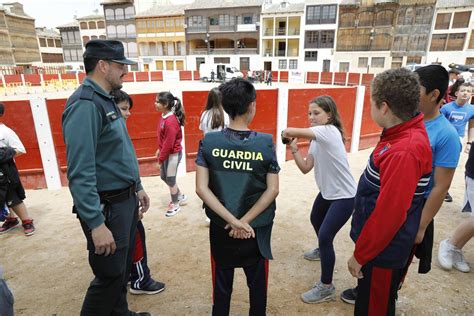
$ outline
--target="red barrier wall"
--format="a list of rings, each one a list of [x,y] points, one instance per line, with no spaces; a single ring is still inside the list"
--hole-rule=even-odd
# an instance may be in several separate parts
[[[288,115],[287,126],[290,127],[301,127],[299,128],[309,127],[308,116],[308,105],[311,100],[318,96],[325,95],[329,95],[335,100],[339,114],[343,122],[346,142],[346,149],[349,150],[351,141],[356,95],[356,88],[321,88],[317,89],[290,89],[288,93]],[[308,142],[302,142],[298,145],[305,151],[307,151]],[[286,160],[292,160],[292,155],[287,147]]]
[[[160,71],[154,71],[156,72],[151,72],[151,81],[163,81],[163,73]]]
[[[61,79],[70,80],[75,80],[76,78],[76,74],[70,73],[68,74],[62,74],[60,75]]]
[[[362,85],[370,86],[370,83],[373,78],[374,78],[374,74],[370,74],[371,73],[367,74],[362,74],[361,86]]]
[[[272,82],[279,82],[279,71],[272,71]]]
[[[60,170],[61,182],[63,186],[67,186],[66,169],[67,164],[66,157],[66,150],[62,134],[62,126],[61,122],[62,118],[62,114],[64,110],[66,102],[66,99],[47,99],[46,102],[52,135],[54,145],[58,164]]]
[[[149,72],[136,72],[135,74],[136,78],[136,82],[145,82],[149,81]]]
[[[81,85],[84,79],[85,79],[86,75],[85,73],[78,73],[79,82]]]
[[[197,81],[198,81],[200,80],[200,76],[199,71],[195,70],[194,72],[193,70],[193,79]]]
[[[319,83],[319,73],[317,72],[307,72],[307,83]]]
[[[123,82],[134,82],[134,73],[132,72],[128,72],[123,78]]]
[[[280,71],[279,78],[279,82],[288,82],[288,71]]]
[[[55,80],[59,80],[59,75],[57,74],[43,74],[43,79],[44,81]]]
[[[181,81],[193,80],[192,75],[192,71],[179,71],[179,77]]]
[[[332,84],[332,72],[321,72],[320,84]]]
[[[359,149],[364,149],[372,147],[376,145],[380,137],[382,129],[372,120],[370,112],[370,108],[371,104],[370,99],[370,86],[367,86],[364,98],[364,103],[360,136]]]
[[[19,171],[21,180],[23,185],[26,189],[46,188],[46,180],[44,174],[41,157],[33,120],[30,104],[29,100],[22,100],[18,101],[4,101],[5,109],[5,113],[1,121],[7,126],[14,130],[24,145],[27,153],[16,158],[15,159],[17,167]]]
[[[335,72],[334,75],[334,85],[341,85],[345,86],[346,84],[347,73],[345,72]]]
[[[41,79],[40,75],[34,74],[26,74],[24,75],[25,81],[27,84],[28,82],[33,86],[41,86]]]
[[[4,75],[4,79],[6,84],[8,85],[10,83],[22,83],[22,80],[21,75]]]
[[[348,76],[348,85],[351,86],[355,86],[359,85],[360,81],[361,74],[359,73],[349,73]]]
[[[205,106],[207,98],[208,91],[183,91],[183,102],[186,112],[185,138],[186,152],[186,164],[188,172],[196,170],[195,161],[200,140],[202,139],[203,135],[199,128],[200,116]],[[250,128],[260,132],[269,133],[273,135],[275,142],[276,132],[277,108],[278,92],[275,88],[271,90],[257,90],[257,112],[250,126]]]

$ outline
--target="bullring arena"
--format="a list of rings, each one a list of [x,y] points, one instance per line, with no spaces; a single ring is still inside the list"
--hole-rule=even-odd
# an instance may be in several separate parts
[[[166,283],[167,290],[157,295],[129,295],[130,310],[150,311],[153,315],[209,315],[211,308],[211,276],[208,231],[201,208],[201,202],[194,192],[195,186],[194,157],[201,134],[198,129],[199,115],[204,106],[207,91],[215,85],[196,81],[126,83],[123,88],[132,95],[135,104],[127,124],[139,158],[143,185],[151,199],[151,207],[143,220],[147,233],[148,260],[153,278]],[[15,315],[75,315],[79,312],[85,292],[93,276],[87,261],[86,243],[76,218],[71,212],[72,201],[65,177],[65,151],[60,129],[61,114],[66,99],[73,91],[69,88],[44,91],[42,87],[31,87],[27,95],[22,91],[0,96],[6,107],[5,124],[15,130],[25,145],[28,154],[19,157],[17,161],[27,192],[26,205],[35,222],[37,231],[34,236],[26,238],[20,228],[0,237],[0,264],[5,270],[5,278],[15,297]],[[315,246],[315,235],[309,220],[311,205],[318,192],[312,172],[303,176],[283,147],[277,143],[277,151],[282,170],[280,174],[280,193],[277,199],[277,212],[272,239],[272,246],[275,260],[270,263],[268,306],[268,315],[352,315],[353,307],[340,301],[311,305],[302,303],[298,296],[313,285],[320,273],[320,263],[303,260],[303,252]],[[347,150],[352,173],[357,180],[365,167],[372,147],[377,141],[380,130],[370,118],[367,87],[276,82],[270,87],[257,83],[257,115],[251,128],[273,134],[278,143],[279,130],[287,126],[307,126],[306,107],[309,100],[318,95],[329,94],[335,99],[342,116],[348,138]],[[442,270],[436,260],[439,241],[448,237],[465,216],[460,211],[464,190],[463,172],[467,155],[463,153],[450,190],[454,199],[453,203],[444,203],[436,218],[434,254],[432,270],[428,275],[417,274],[417,259],[413,263],[397,303],[397,315],[472,315],[474,311],[472,296],[474,292],[474,274]],[[176,217],[166,218],[164,214],[169,197],[168,188],[156,175],[153,154],[156,149],[156,125],[159,117],[153,106],[156,91],[168,90],[181,96],[188,116],[185,128],[185,142],[186,162],[178,182],[183,191],[190,196],[190,201]],[[347,271],[347,261],[353,252],[353,243],[349,237],[349,221],[335,239],[336,263],[334,278],[337,294],[357,281]],[[231,315],[248,315],[248,293],[243,272],[237,271],[231,308]],[[474,248],[471,243],[464,248],[466,261],[474,263]]]

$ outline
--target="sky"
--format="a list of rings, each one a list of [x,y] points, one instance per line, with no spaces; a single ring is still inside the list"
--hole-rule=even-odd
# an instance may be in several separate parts
[[[103,14],[103,9],[100,3],[104,0],[2,0],[0,3],[19,2],[23,4],[24,10],[27,14],[35,19],[35,26],[52,28],[72,22],[75,14],[79,17],[94,14],[94,10],[98,10],[99,14]],[[153,4],[154,0],[135,0],[136,5],[138,5],[138,10],[141,11],[145,10]],[[172,0],[169,2],[179,4],[177,3],[189,2],[189,0]],[[157,3],[162,3],[167,0],[156,0]]]

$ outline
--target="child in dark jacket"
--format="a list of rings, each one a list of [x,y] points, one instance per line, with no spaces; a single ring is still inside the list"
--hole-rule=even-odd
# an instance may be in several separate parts
[[[375,122],[384,129],[379,142],[370,157],[369,162],[359,181],[351,227],[351,237],[355,243],[355,250],[348,262],[348,268],[351,274],[358,279],[358,290],[355,308],[355,315],[395,315],[395,300],[403,269],[410,255],[418,231],[424,200],[423,195],[430,179],[432,168],[432,158],[430,145],[423,121],[423,114],[417,112],[420,94],[417,75],[405,69],[384,71],[374,79],[371,86],[371,115]]]

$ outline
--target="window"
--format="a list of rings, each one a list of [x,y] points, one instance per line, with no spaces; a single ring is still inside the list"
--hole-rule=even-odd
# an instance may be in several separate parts
[[[98,37],[94,35],[92,37],[91,35],[91,40],[95,40],[99,38]]]
[[[84,45],[90,40],[89,36],[84,36],[82,37],[83,45]]]
[[[101,29],[105,28],[105,24],[104,21],[98,21],[97,24],[97,28],[100,29]]]
[[[350,64],[349,62],[340,62],[339,65],[339,72],[349,72],[349,68]]]
[[[337,5],[320,5],[318,6],[307,6],[306,24],[331,24],[336,23],[336,17]]]
[[[97,27],[96,22],[92,21],[91,21],[88,23],[89,29],[96,29]]]
[[[70,50],[64,50],[63,52],[64,56],[64,60],[67,61],[71,61],[71,55]]]
[[[306,51],[305,54],[305,61],[317,61],[318,52],[316,51]]]
[[[468,49],[474,49],[474,29],[472,32],[471,30],[471,35],[468,47]]]
[[[117,8],[115,11],[115,19],[118,20],[122,20],[126,17],[124,15],[124,10],[121,8]]]
[[[106,20],[114,20],[114,10],[112,9],[106,9],[105,12],[105,16]]]
[[[403,57],[392,57],[392,60],[391,69],[398,69],[402,67]]]
[[[334,37],[335,31],[331,31],[329,30],[327,31],[306,31],[305,36],[305,48],[333,48],[334,46]]]
[[[67,43],[68,43],[68,41],[67,32],[61,32],[61,36],[62,42]]]
[[[253,24],[253,16],[251,15],[247,15],[249,16],[243,16],[243,24]]]
[[[392,25],[394,12],[390,10],[384,10],[377,13],[376,24],[378,26],[388,26]]]
[[[129,42],[131,43],[128,43],[128,56],[131,57],[137,57],[138,55],[137,44],[133,42]]]
[[[219,15],[219,25],[234,25],[234,20],[233,16],[232,16],[225,14],[223,15]]]
[[[368,65],[368,57],[359,57],[358,62],[358,67],[361,68],[366,68]]]
[[[422,57],[420,56],[408,56],[407,59],[407,64],[421,64]]]
[[[449,29],[450,22],[452,13],[439,13],[436,18],[435,29],[435,30],[444,29]]]
[[[56,39],[55,42],[55,47],[60,48],[58,47],[62,47],[61,42],[60,40]]]
[[[130,24],[126,26],[126,31],[128,39],[129,38],[134,38],[136,37],[136,33],[135,26],[134,24]]]
[[[403,25],[412,25],[415,18],[415,10],[414,12],[413,8],[410,7],[406,9],[404,18],[403,23]]]
[[[131,6],[126,8],[125,9],[125,19],[129,19],[134,18],[134,13],[135,15],[134,8],[135,7]]]
[[[358,21],[359,21],[358,24],[359,27],[364,26],[372,26],[373,24],[373,13],[368,11],[364,11],[359,14]]]
[[[289,69],[297,69],[298,61],[299,60],[289,60]]]
[[[48,39],[47,40],[48,47],[54,47],[54,39],[50,38]]]
[[[100,34],[99,39],[105,40],[106,38],[106,36],[105,35],[101,35]]]
[[[447,38],[447,34],[433,34],[430,49],[430,51],[444,51],[446,46]]]
[[[452,25],[452,28],[466,28],[468,27],[471,14],[471,11],[466,11],[462,12],[455,12]]]
[[[114,25],[110,25],[108,26],[107,27],[107,33],[109,38],[116,38],[116,27]]]
[[[287,69],[287,60],[279,60],[279,69]]]
[[[77,61],[78,59],[77,50],[73,50],[69,51],[71,52],[71,61]]]
[[[385,57],[372,57],[371,62],[371,67],[374,68],[384,68]]]
[[[230,63],[230,57],[216,57],[214,58],[214,62],[215,64],[219,63],[223,63],[226,64]]]
[[[166,22],[166,28],[173,28],[173,20],[171,20],[167,19]]]
[[[47,47],[46,43],[46,39],[44,38],[39,38],[40,47]]]
[[[80,24],[80,28],[83,29],[88,29],[88,25],[87,22],[81,22]]]
[[[190,26],[195,26],[193,27],[201,26],[205,26],[205,18],[204,20],[202,16],[192,16],[188,18],[189,27]]]
[[[120,38],[125,38],[126,36],[126,29],[124,25],[118,25],[117,28],[117,37]]]
[[[394,39],[393,47],[393,51],[399,51],[397,52],[405,51],[407,50],[408,42],[408,35],[402,35],[400,36],[396,36]]]
[[[465,63],[466,65],[470,65],[474,64],[474,58],[472,57],[467,57]]]
[[[355,18],[355,14],[353,13],[345,13],[340,15],[339,26],[342,27],[354,27]]]
[[[464,46],[466,35],[466,33],[451,33],[450,35],[449,33],[447,44],[446,51],[462,51]]]

